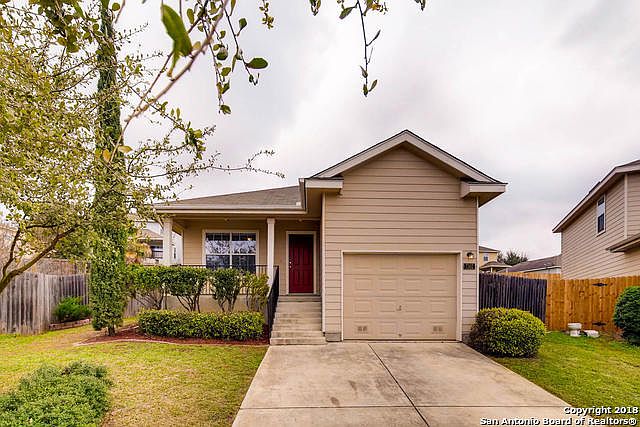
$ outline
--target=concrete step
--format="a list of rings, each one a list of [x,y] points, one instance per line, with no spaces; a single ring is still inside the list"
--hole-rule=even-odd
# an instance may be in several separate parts
[[[273,323],[274,327],[276,325],[322,325],[322,319],[319,317],[310,318],[302,317],[276,317]]]
[[[315,313],[321,313],[322,311],[322,307],[312,307],[290,306],[283,306],[285,307],[278,306],[278,308],[276,308],[276,313],[296,313],[305,311],[309,311]]]
[[[313,295],[312,296],[304,295],[285,295],[283,296],[279,296],[278,301],[278,303],[283,302],[321,302],[321,296],[317,296]]]
[[[279,330],[273,329],[271,334],[271,338],[311,338],[320,337],[324,339],[324,334],[319,330],[303,330],[299,329],[293,330]]]
[[[321,313],[311,312],[276,312],[275,316],[276,320],[278,318],[301,318],[316,319],[321,318]]]
[[[283,332],[288,331],[314,332],[321,331],[321,325],[315,324],[310,324],[306,325],[300,324],[296,325],[292,324],[290,325],[274,325],[272,332],[275,331]]]
[[[269,340],[271,345],[319,345],[326,344],[326,341],[324,337],[314,337],[292,338],[273,337]]]
[[[277,305],[277,308],[284,307],[310,307],[317,308],[315,307],[321,308],[321,302],[315,302],[297,301],[279,301]]]

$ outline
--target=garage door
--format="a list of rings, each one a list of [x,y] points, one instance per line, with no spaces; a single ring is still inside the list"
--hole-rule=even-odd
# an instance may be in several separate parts
[[[457,256],[446,254],[344,254],[343,270],[344,339],[456,339],[457,309],[456,299],[457,291]]]

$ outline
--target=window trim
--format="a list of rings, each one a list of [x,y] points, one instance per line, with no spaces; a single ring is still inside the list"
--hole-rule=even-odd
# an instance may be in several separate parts
[[[218,233],[221,234],[244,233],[251,233],[256,235],[256,254],[255,252],[256,260],[256,265],[260,265],[260,237],[259,230],[242,230],[232,229],[228,230],[212,229],[203,229],[202,232],[201,246],[202,258],[202,265],[206,266],[206,234]],[[234,254],[230,254],[231,257]]]
[[[598,236],[606,232],[607,227],[606,226],[606,221],[607,207],[606,209],[607,202],[606,197],[606,193],[603,193],[596,201],[596,225],[596,236]],[[602,207],[603,205],[603,210],[602,214],[603,218],[603,228],[600,232],[598,229],[598,220],[600,216],[598,213],[598,209],[600,205],[599,201],[602,199],[603,200]]]

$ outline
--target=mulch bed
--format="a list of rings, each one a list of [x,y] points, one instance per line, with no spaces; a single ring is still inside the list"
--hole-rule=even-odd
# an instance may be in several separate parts
[[[196,344],[219,345],[241,345],[260,346],[269,344],[268,338],[264,337],[257,340],[238,341],[217,339],[181,338],[163,337],[150,335],[146,335],[140,332],[137,325],[133,325],[119,329],[114,336],[102,335],[95,336],[79,343],[80,345],[111,342],[153,342],[179,344]]]

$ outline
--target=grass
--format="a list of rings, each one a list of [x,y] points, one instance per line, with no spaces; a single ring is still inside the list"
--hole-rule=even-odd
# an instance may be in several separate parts
[[[640,407],[640,348],[606,336],[596,339],[584,337],[574,338],[559,332],[547,333],[537,357],[531,359],[495,358],[496,361],[540,386],[576,407],[603,406],[633,406]]]
[[[231,424],[254,375],[266,351],[266,346],[230,346],[184,345],[133,342],[109,343],[81,346],[75,344],[96,334],[87,326],[79,328],[47,333],[35,336],[0,335],[0,393],[8,392],[16,386],[20,378],[32,372],[44,363],[60,366],[76,360],[89,361],[106,365],[114,385],[111,389],[112,406],[104,422],[104,426],[170,426],[181,425],[196,426],[227,425]]]

